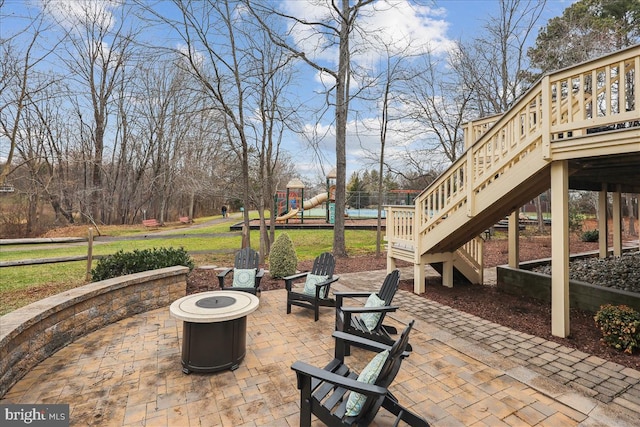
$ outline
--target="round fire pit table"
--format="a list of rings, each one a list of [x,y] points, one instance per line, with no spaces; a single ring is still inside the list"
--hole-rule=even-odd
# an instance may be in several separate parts
[[[210,291],[186,296],[173,302],[170,307],[170,313],[173,317],[183,321],[182,365],[184,373],[197,372],[212,372],[228,369],[235,370],[246,354],[246,316],[258,308],[259,300],[256,296],[245,292],[231,291]]]

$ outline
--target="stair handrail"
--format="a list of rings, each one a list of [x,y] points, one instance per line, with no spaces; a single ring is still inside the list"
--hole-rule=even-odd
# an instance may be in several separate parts
[[[466,205],[468,216],[474,216],[473,198],[482,191],[512,163],[532,150],[531,144],[542,136],[544,158],[550,159],[551,141],[568,138],[564,133],[568,126],[573,129],[579,127],[582,131],[572,137],[580,136],[588,132],[589,127],[611,125],[613,112],[617,113],[614,122],[637,119],[640,102],[639,78],[640,44],[606,56],[546,75],[533,86],[504,114],[492,117],[482,124],[495,120],[494,124],[483,133],[456,161],[415,199],[415,214],[418,221],[417,233],[425,233],[459,209]],[[570,102],[563,103],[563,84],[576,80],[584,82],[589,72],[593,81],[605,80],[604,86],[598,88],[594,99],[600,99],[598,107],[603,109],[604,113],[598,112],[599,116],[575,120],[579,114],[574,109],[568,115]],[[626,84],[618,84],[618,100],[633,92],[635,98],[635,108],[629,111],[620,111],[613,107],[615,99],[608,88],[627,75],[634,79],[631,83],[637,90],[630,89]],[[626,73],[617,72],[617,80],[610,77],[616,77],[615,69],[624,69]],[[583,83],[581,92],[585,92]],[[583,101],[582,106],[589,105]],[[560,93],[560,98],[554,95]]]
[[[461,209],[465,209],[468,217],[475,216],[475,198],[489,187],[501,174],[541,146],[543,159],[552,160],[552,143],[560,143],[587,135],[594,129],[615,126],[619,127],[638,120],[640,105],[640,45],[636,45],[612,54],[545,75],[524,94],[506,113],[477,120],[465,124],[465,152],[449,168],[416,197],[414,206],[392,206],[387,208],[387,240],[398,245],[421,245],[419,235],[423,235]],[[425,248],[416,248],[415,258],[417,262]],[[414,222],[412,227],[408,226],[409,219]],[[468,140],[472,142],[467,148]]]
[[[418,233],[424,233],[442,221],[459,209],[465,208],[469,217],[474,215],[473,206],[467,204],[469,196],[474,197],[474,192],[479,193],[499,174],[501,169],[530,149],[531,142],[538,138],[542,129],[541,125],[542,85],[540,81],[507,112],[498,118],[495,124],[490,128],[459,158],[424,191],[415,199],[416,216],[419,220]]]

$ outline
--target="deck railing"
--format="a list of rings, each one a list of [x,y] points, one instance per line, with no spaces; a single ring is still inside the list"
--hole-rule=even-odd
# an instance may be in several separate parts
[[[465,153],[416,198],[414,207],[387,207],[387,238],[389,245],[412,245],[415,249],[415,261],[438,242],[425,242],[424,236],[461,209],[465,209],[467,220],[476,214],[476,199],[491,188],[491,183],[511,168],[515,167],[534,151],[541,152],[544,159],[551,160],[553,156],[553,142],[566,142],[599,131],[636,125],[640,118],[640,45],[545,76],[523,96],[504,114],[468,123],[465,128],[465,141],[476,138],[466,149]],[[448,224],[457,228],[463,224]]]

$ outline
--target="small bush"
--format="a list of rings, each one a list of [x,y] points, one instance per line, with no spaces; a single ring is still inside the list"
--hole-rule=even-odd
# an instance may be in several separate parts
[[[582,228],[585,217],[583,214],[579,213],[577,209],[571,206],[569,209],[568,221],[568,225],[570,230],[575,233],[579,232]]]
[[[125,252],[121,250],[113,254],[99,260],[96,266],[91,272],[93,281],[98,281],[129,274],[179,265],[185,266],[192,270],[195,266],[193,261],[186,251],[182,248],[153,248],[155,249],[135,250],[132,252]]]
[[[599,239],[599,232],[596,228],[596,230],[588,230],[582,233],[581,240],[584,242],[597,242]]]
[[[281,233],[273,244],[269,256],[269,272],[272,278],[280,278],[295,274],[298,262],[297,257],[292,240],[287,233]]]
[[[627,353],[632,354],[635,349],[640,347],[640,313],[625,305],[615,306],[608,304],[601,307],[594,317],[596,324],[600,329],[603,335],[603,340],[610,346]]]

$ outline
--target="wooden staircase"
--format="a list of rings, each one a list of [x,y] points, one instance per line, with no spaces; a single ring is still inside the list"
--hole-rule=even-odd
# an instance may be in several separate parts
[[[483,283],[482,232],[550,187],[552,162],[569,161],[570,172],[582,189],[594,184],[590,180],[589,169],[609,164],[633,171],[634,164],[640,172],[640,44],[621,51],[545,76],[523,96],[506,113],[465,124],[465,153],[415,199],[415,206],[387,206],[386,218],[387,264],[390,272],[398,259],[414,263],[414,291],[424,293],[424,265],[442,263],[443,285],[453,286],[453,273],[455,269],[473,283]],[[615,170],[606,177],[610,181],[615,174]]]

